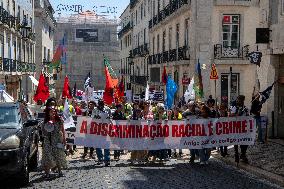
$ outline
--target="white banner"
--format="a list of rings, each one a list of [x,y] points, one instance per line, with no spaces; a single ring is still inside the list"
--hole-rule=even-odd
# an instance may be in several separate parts
[[[256,130],[255,121],[253,117],[228,117],[216,119],[195,119],[180,121],[143,121],[125,120],[121,121],[109,120],[96,120],[86,117],[78,117],[78,123],[76,129],[75,144],[81,146],[108,149],[141,150],[175,149],[194,149],[209,148],[218,146],[241,145],[253,145],[255,140]]]

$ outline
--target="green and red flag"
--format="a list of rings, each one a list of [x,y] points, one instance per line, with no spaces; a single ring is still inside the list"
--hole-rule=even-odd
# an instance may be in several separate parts
[[[115,97],[117,97],[117,93],[116,89],[118,84],[118,80],[115,73],[112,68],[110,64],[108,59],[106,58],[104,58],[105,73],[106,83],[105,87],[105,91],[103,95],[103,99],[105,103],[105,104],[110,105],[114,102]]]

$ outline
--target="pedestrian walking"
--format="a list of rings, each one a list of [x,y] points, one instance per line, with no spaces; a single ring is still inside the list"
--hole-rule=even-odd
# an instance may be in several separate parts
[[[218,114],[218,117],[228,117],[228,111],[227,104],[221,103],[221,105],[219,106],[217,114]],[[227,146],[220,146],[220,150],[221,156],[225,157],[229,155],[228,153]]]
[[[98,106],[94,109],[93,118],[98,119],[102,119],[100,120],[106,121],[110,119],[111,117],[111,109],[106,106],[105,105],[103,100],[101,98],[98,102]],[[96,148],[96,152],[98,160],[98,165],[100,165],[104,160],[105,166],[109,166],[110,164],[110,150],[108,149],[104,149],[104,155],[101,148]]]
[[[89,117],[93,117],[94,111],[96,104],[94,101],[90,101],[88,104],[88,109],[84,114],[84,115]],[[82,157],[84,159],[85,159],[88,153],[88,149],[89,149],[88,147],[84,147],[84,151]],[[89,156],[90,158],[94,158],[93,155],[94,151],[94,147],[90,147],[90,151]]]
[[[116,107],[116,109],[112,116],[113,120],[126,120],[126,117],[123,111],[122,112],[123,108],[123,105],[121,104],[117,104]],[[114,150],[114,160],[118,161],[120,158],[120,154],[121,150]]]
[[[50,107],[46,109],[44,123],[42,129],[43,140],[42,153],[42,165],[45,172],[45,176],[47,179],[50,178],[50,169],[57,168],[59,177],[64,176],[62,172],[62,169],[66,169],[67,167],[66,156],[64,150],[64,146],[66,145],[63,122],[59,116],[56,109],[52,107]]]

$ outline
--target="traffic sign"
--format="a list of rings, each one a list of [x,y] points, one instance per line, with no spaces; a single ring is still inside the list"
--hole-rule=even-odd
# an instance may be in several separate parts
[[[219,79],[218,74],[216,67],[216,65],[214,64],[212,64],[211,72],[210,77],[211,80],[218,80]]]

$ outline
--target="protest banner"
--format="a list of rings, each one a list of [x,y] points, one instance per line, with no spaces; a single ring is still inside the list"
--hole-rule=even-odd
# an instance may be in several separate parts
[[[177,149],[194,149],[209,148],[218,146],[241,145],[253,145],[255,140],[256,130],[255,121],[253,117],[246,116],[244,117],[230,117],[211,119],[195,119],[179,121],[154,121],[140,120],[142,121],[128,120],[119,121],[113,120],[97,120],[86,117],[78,117],[78,123],[76,129],[75,140],[75,144],[81,146],[108,149],[139,150]]]
[[[69,118],[64,121],[65,136],[66,140],[66,144],[74,145],[75,136],[77,120],[77,116],[70,116]]]

